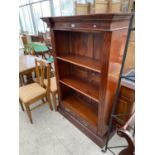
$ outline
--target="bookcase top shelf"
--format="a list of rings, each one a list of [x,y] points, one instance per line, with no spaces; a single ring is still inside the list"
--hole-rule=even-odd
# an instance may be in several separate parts
[[[56,58],[60,60],[62,60],[66,62],[68,62],[75,65],[91,70],[96,72],[101,73],[101,65],[100,61],[95,60],[90,58],[76,55],[65,55],[61,56],[57,56]]]

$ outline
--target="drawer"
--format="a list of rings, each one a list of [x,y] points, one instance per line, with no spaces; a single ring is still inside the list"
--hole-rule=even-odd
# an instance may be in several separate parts
[[[134,102],[135,98],[135,91],[129,88],[122,86],[121,87],[120,92],[120,96],[124,96],[125,97],[132,102]]]
[[[126,116],[122,116],[122,118],[120,115],[120,119],[124,121],[127,121],[129,119],[129,115],[127,114],[130,114],[134,112],[134,102],[130,102],[130,101],[125,99],[124,97],[120,97],[118,101],[118,105],[116,109],[116,114],[121,114],[119,115],[126,114]]]
[[[93,30],[97,31],[95,30],[99,31],[104,30],[104,29],[109,27],[109,26],[108,22],[107,24],[103,23],[105,24],[101,23],[90,23],[84,22],[86,23],[82,22],[84,23],[65,23],[59,22],[55,24],[54,29],[62,29],[67,30],[65,29],[72,30],[88,30],[93,31]]]
[[[134,104],[134,102],[129,102],[131,101],[126,100],[122,97],[120,97],[118,101],[119,103],[117,109],[118,113],[121,114],[127,114],[131,112],[133,108]]]

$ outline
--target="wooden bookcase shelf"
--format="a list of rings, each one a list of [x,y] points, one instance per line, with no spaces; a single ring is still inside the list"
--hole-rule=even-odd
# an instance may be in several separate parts
[[[91,58],[84,57],[76,55],[62,55],[64,56],[59,56],[56,58],[73,64],[78,66],[83,67],[87,69],[89,69],[96,72],[101,73],[101,65],[99,61],[91,59]]]
[[[52,17],[42,18],[50,28],[51,40],[54,53],[57,84],[60,104],[57,110],[61,113],[90,138],[98,145],[102,148],[104,146],[108,127],[108,123],[114,96],[116,91],[122,59],[127,33],[130,17],[131,19],[131,14],[114,14],[111,13],[107,14],[102,14],[86,15],[76,16]]]
[[[97,110],[82,100],[78,98],[73,96],[74,95],[69,95],[71,96],[68,96],[61,101],[64,103],[64,107],[65,106],[67,111],[69,112],[72,111],[70,112],[75,113],[74,115],[78,116],[82,119],[80,120],[85,120],[85,122],[83,121],[82,123],[86,126],[88,126],[90,124],[96,127],[97,127],[97,114],[98,114]]]
[[[70,76],[63,78],[60,80],[59,81],[65,85],[84,95],[88,97],[97,102],[99,102],[99,88],[98,88],[94,86],[92,86],[92,85],[77,78],[73,76],[71,77],[72,76],[68,77]]]

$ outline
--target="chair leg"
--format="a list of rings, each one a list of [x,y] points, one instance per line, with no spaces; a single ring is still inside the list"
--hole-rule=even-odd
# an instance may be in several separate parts
[[[51,110],[52,112],[53,109],[51,101],[50,95],[51,94],[47,95],[48,103]]]
[[[22,85],[25,85],[24,75],[21,75]]]
[[[33,123],[32,118],[31,111],[29,107],[29,106],[26,105],[25,108],[26,106],[26,111],[29,118],[31,125]]]
[[[48,97],[46,96],[44,101],[47,102],[48,102]]]
[[[56,93],[52,93],[53,104],[55,109],[56,112],[57,110],[56,97]]]
[[[42,102],[45,103],[46,103],[46,99],[45,101],[43,97]]]
[[[23,85],[22,78],[21,76],[23,75],[19,75],[20,85],[21,87]]]
[[[19,98],[19,101],[22,111],[24,111],[24,108],[21,100]]]

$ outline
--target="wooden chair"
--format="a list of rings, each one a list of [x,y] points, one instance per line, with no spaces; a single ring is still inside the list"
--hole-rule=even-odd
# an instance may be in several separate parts
[[[52,97],[54,108],[57,112],[57,107],[56,96],[58,92],[57,90],[56,79],[57,78],[54,77],[50,78],[50,92],[52,96]],[[48,79],[44,80],[45,86],[48,87],[48,80],[46,80]]]
[[[24,35],[21,37],[24,45],[24,55],[30,55],[28,54],[34,55],[34,51],[30,44],[28,42],[26,35]],[[24,85],[28,83],[30,83],[34,82],[32,80],[32,73],[30,72],[26,72],[28,73],[23,73],[19,75],[21,85],[23,85],[24,83]],[[25,76],[26,76],[27,82],[27,83],[25,82],[24,77]]]
[[[42,99],[44,101],[43,99],[46,98],[48,102],[50,109],[53,110],[50,97],[50,63],[46,63],[46,62],[42,60],[37,60],[36,58],[35,62],[36,66],[36,82],[31,84],[26,85],[19,88],[19,99],[22,110],[24,111],[24,109],[23,105],[24,105],[28,116],[31,123],[33,123],[32,118],[31,111],[42,105],[43,104],[41,104],[37,106],[32,109],[30,109],[30,105],[37,101]],[[44,80],[45,72],[46,70],[47,78],[47,83],[45,88]]]
[[[32,54],[33,54],[33,49],[29,43],[28,44],[28,40],[26,36],[27,35],[24,35],[21,37],[24,45],[24,53],[25,55]]]

